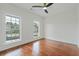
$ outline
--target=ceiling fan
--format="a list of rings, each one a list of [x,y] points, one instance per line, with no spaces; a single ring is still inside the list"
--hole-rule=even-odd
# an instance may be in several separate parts
[[[51,6],[51,5],[55,3],[43,3],[43,6],[31,6],[34,8],[43,8],[46,14],[47,13],[48,13],[47,7]]]

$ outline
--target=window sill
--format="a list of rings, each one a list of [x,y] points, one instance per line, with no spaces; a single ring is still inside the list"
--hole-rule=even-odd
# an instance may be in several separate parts
[[[8,44],[16,42],[21,41],[21,39],[15,39],[17,40],[12,40],[6,41],[6,44]]]

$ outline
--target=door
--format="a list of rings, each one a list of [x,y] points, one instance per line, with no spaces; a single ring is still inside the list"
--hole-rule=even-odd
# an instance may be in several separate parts
[[[38,21],[34,21],[33,25],[34,27],[33,38],[35,39],[39,39],[40,37],[40,23]]]

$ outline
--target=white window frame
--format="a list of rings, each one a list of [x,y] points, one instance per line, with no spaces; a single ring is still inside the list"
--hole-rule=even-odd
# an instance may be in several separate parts
[[[5,15],[5,41],[7,44],[16,42],[21,41],[21,32],[22,34],[21,29],[21,18],[19,16],[9,15]],[[20,27],[19,29],[20,31],[20,39],[10,40],[7,41],[6,38],[6,16],[14,17],[15,18],[19,18],[19,21],[20,25],[19,23]]]

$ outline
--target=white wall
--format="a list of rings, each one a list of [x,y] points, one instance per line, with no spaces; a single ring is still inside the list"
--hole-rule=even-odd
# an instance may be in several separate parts
[[[43,18],[34,14],[31,13],[26,10],[24,10],[18,7],[8,4],[0,4],[0,52],[1,50],[5,50],[5,49],[13,47],[19,45],[30,42],[31,41],[33,41],[33,34],[32,36],[33,32],[33,20],[39,20],[41,24],[41,34],[40,34],[42,39],[43,35],[44,37],[43,28]],[[17,42],[11,43],[9,44],[5,43],[5,38],[6,40],[5,35],[5,15],[10,15],[8,14],[13,15],[20,16],[21,18],[21,23],[22,29],[21,27],[22,35],[21,33],[22,39],[21,37],[22,40]]]
[[[45,36],[46,38],[54,40],[68,43],[77,44],[77,39],[78,41],[77,36],[77,25],[78,21],[77,16],[77,8],[76,4],[57,4],[59,5],[54,6],[56,5],[52,6],[52,10],[51,8],[50,13],[47,17],[45,23]]]
[[[78,19],[77,28],[77,43],[79,47],[79,5],[78,3],[77,10],[77,15]]]

